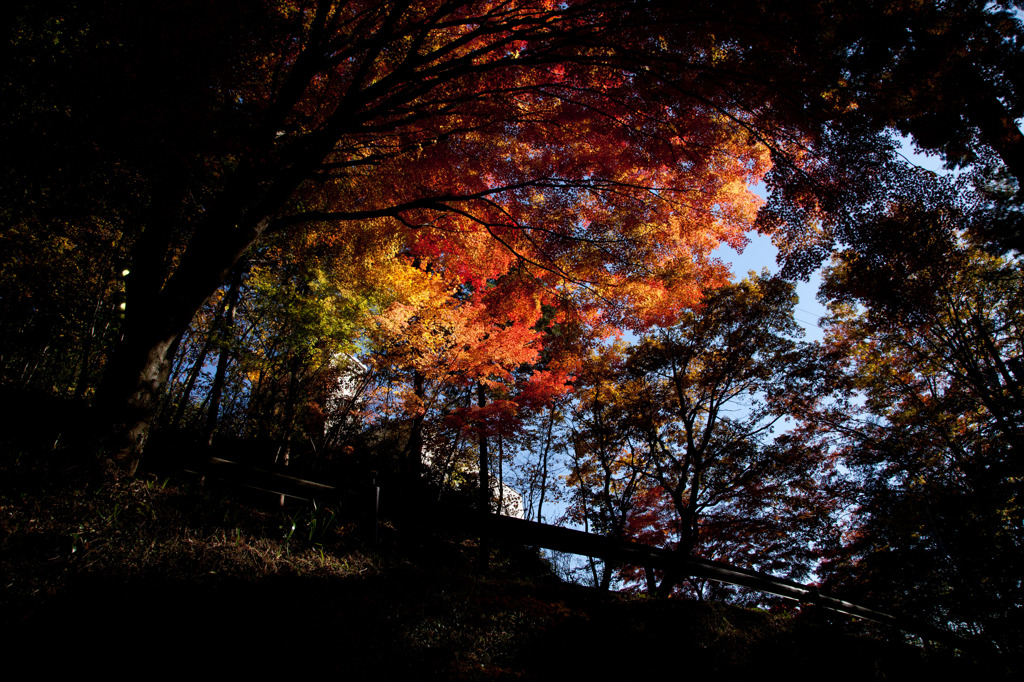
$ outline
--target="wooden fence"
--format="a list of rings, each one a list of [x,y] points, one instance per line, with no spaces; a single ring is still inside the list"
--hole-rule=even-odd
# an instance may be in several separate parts
[[[714,580],[813,605],[822,609],[895,627],[905,632],[962,649],[977,649],[980,645],[930,625],[895,616],[822,593],[815,587],[720,562],[682,555],[672,551],[625,540],[615,539],[566,528],[492,514],[472,513],[462,509],[440,507],[429,511],[419,509],[417,521],[422,524],[429,521],[473,534],[506,542],[541,548],[642,567],[647,571],[675,569],[680,575]],[[286,499],[329,501],[353,496],[332,486],[218,458],[211,458],[206,466],[192,472],[279,496],[281,503]],[[375,516],[379,490],[372,496]],[[372,499],[366,494],[358,498]]]

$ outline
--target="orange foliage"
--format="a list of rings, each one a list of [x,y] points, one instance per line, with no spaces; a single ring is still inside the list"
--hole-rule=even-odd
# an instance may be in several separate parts
[[[767,149],[753,140],[740,120],[701,100],[653,102],[644,69],[593,45],[595,37],[614,34],[614,22],[586,2],[525,2],[421,2],[401,13],[372,2],[347,3],[325,22],[329,45],[354,51],[309,83],[289,117],[291,126],[314,130],[334,127],[342,113],[357,123],[328,150],[323,165],[331,171],[303,188],[304,214],[326,220],[381,216],[383,235],[401,235],[407,255],[429,265],[453,291],[464,284],[481,293],[499,279],[503,281],[492,315],[498,324],[525,324],[543,302],[560,299],[596,324],[637,330],[674,321],[678,311],[699,301],[701,289],[725,281],[726,268],[710,256],[719,244],[743,245],[760,200],[747,187],[762,178],[769,166]],[[360,27],[383,45],[373,60],[357,50],[371,48],[355,28]],[[326,230],[340,230],[337,222],[323,224]]]

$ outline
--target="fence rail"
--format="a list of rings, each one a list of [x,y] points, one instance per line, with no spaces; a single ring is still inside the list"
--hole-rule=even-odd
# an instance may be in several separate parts
[[[977,649],[980,645],[933,626],[872,609],[822,593],[816,587],[719,562],[682,555],[670,550],[592,534],[583,531],[493,514],[468,513],[465,509],[439,508],[434,518],[450,528],[460,528],[473,534],[514,543],[638,566],[647,569],[674,570],[685,576],[704,578],[751,589],[808,604],[830,611],[895,627],[905,632],[962,649]],[[210,458],[206,465],[196,472],[250,488],[300,500],[337,499],[352,491],[342,491],[328,485],[218,458]],[[426,519],[421,515],[417,520],[422,524]]]

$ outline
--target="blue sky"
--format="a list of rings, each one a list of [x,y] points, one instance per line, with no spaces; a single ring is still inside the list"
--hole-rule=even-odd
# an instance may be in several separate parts
[[[773,273],[779,272],[779,266],[776,262],[777,250],[768,236],[753,234],[749,245],[745,248],[742,254],[738,254],[727,245],[719,250],[720,257],[727,263],[731,263],[734,276],[737,280],[742,279],[751,269],[758,272],[763,268],[767,268]],[[795,317],[805,330],[804,340],[811,341],[822,339],[822,331],[818,326],[819,319],[827,313],[826,309],[815,299],[820,282],[819,274],[815,273],[809,282],[797,282],[798,300]]]

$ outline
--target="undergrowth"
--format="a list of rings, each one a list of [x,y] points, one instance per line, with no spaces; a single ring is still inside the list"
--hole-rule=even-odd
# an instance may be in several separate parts
[[[284,508],[244,500],[239,495],[183,475],[146,474],[127,479],[69,446],[30,453],[7,446],[0,459],[0,571],[4,581],[0,609],[13,661],[43,644],[62,655],[32,658],[38,672],[78,672],[91,668],[107,670],[149,664],[189,674],[196,665],[221,674],[324,673],[339,675],[413,674],[422,679],[551,679],[582,675],[632,675],[643,660],[679,660],[678,672],[738,675],[785,667],[795,679],[809,678],[827,665],[838,679],[884,679],[941,668],[946,672],[967,666],[967,662],[900,644],[847,636],[839,623],[695,602],[649,600],[599,592],[559,581],[537,552],[514,547],[496,550],[488,573],[475,570],[476,541],[445,529],[386,522],[378,529],[344,507],[321,504]]]

